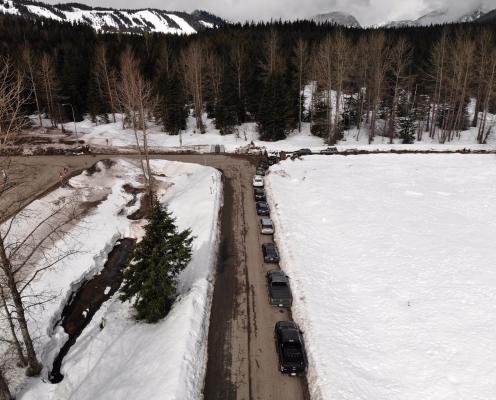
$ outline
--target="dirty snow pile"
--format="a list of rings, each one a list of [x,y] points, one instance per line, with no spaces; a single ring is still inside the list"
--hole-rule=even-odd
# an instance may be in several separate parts
[[[491,155],[452,155],[309,156],[300,161],[286,161],[272,168],[267,180],[272,216],[276,225],[276,239],[280,247],[283,268],[290,277],[295,301],[292,315],[303,329],[310,361],[309,380],[312,399],[354,400],[391,399],[413,400],[450,399],[492,400],[496,392],[496,271],[494,267],[496,227],[496,158]]]
[[[95,315],[64,359],[61,372],[66,376],[61,383],[54,385],[39,379],[29,379],[16,394],[18,399],[48,400],[71,399],[178,399],[197,398],[202,387],[206,356],[206,347],[212,287],[211,277],[216,257],[218,238],[218,212],[222,201],[221,174],[214,169],[197,165],[153,159],[151,166],[159,187],[157,194],[161,202],[166,204],[175,217],[179,229],[191,228],[194,236],[192,261],[180,276],[179,289],[180,295],[169,315],[159,323],[150,325],[133,321],[131,303],[120,303],[118,291]],[[47,377],[55,357],[67,338],[63,329],[54,327],[70,294],[80,286],[83,280],[91,277],[103,268],[108,254],[118,239],[126,237],[141,237],[143,233],[143,221],[132,221],[126,217],[139,208],[139,200],[133,205],[134,195],[122,187],[126,184],[136,188],[142,187],[139,165],[121,160],[111,165],[100,162],[93,174],[84,173],[70,180],[70,188],[61,188],[29,205],[32,217],[41,219],[46,211],[70,198],[88,202],[89,210],[58,245],[62,248],[78,247],[79,253],[66,259],[55,268],[41,275],[34,285],[33,290],[52,294],[56,297],[42,308],[32,309],[30,322],[44,366],[43,377]],[[33,224],[32,218],[16,225],[19,234]]]

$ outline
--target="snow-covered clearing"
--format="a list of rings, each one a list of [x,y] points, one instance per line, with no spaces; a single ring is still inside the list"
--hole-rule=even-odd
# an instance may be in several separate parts
[[[218,242],[218,213],[222,199],[221,176],[215,169],[192,164],[152,160],[152,168],[159,186],[157,195],[177,219],[179,229],[191,228],[194,236],[192,261],[180,276],[179,290],[180,296],[169,315],[162,322],[152,325],[137,323],[132,319],[131,304],[119,302],[117,293],[103,305],[63,361],[62,373],[66,376],[61,383],[54,385],[39,379],[31,379],[21,385],[17,398],[39,400],[78,399],[176,399],[197,398],[203,384],[212,284],[211,280]],[[108,169],[102,163],[98,164],[100,170],[91,175],[84,173],[70,180],[70,188],[61,188],[29,205],[31,218],[16,224],[17,233],[21,234],[47,213],[53,206],[74,199],[78,201],[100,202],[71,229],[70,234],[57,244],[62,248],[76,248],[81,251],[40,276],[32,287],[35,292],[49,292],[57,297],[42,307],[31,310],[29,323],[37,341],[36,345],[44,366],[43,374],[45,378],[58,351],[68,336],[59,328],[54,332],[53,327],[72,291],[78,288],[83,280],[97,273],[103,266],[109,253],[118,238],[142,236],[143,221],[134,222],[126,218],[139,207],[139,201],[132,206],[133,195],[122,189],[125,184],[141,188],[139,167],[132,162],[118,161]],[[103,320],[104,328],[99,328]]]
[[[169,135],[158,126],[151,124],[148,137],[150,148],[155,151],[183,151],[187,150],[203,152],[210,152],[212,145],[224,145],[227,152],[235,152],[242,148],[248,146],[252,140],[256,146],[265,148],[269,151],[276,151],[280,150],[293,151],[303,148],[309,148],[317,152],[326,147],[323,139],[310,133],[310,123],[303,123],[301,132],[294,131],[284,140],[273,142],[259,141],[259,134],[255,123],[245,123],[238,127],[238,134],[221,135],[211,120],[206,120],[206,134],[199,134],[194,128],[193,119],[190,118],[187,130],[180,135]],[[487,145],[478,145],[476,140],[477,134],[477,128],[472,128],[461,133],[460,138],[445,144],[439,144],[438,139],[431,139],[425,134],[424,139],[413,144],[401,144],[400,139],[395,139],[394,144],[389,144],[389,138],[381,136],[376,136],[372,144],[368,144],[367,132],[363,129],[359,132],[355,128],[345,132],[343,140],[339,141],[337,148],[341,151],[349,149],[370,150],[408,149],[413,150],[460,150],[464,148],[475,149],[496,149],[496,138],[490,137]],[[98,147],[105,147],[127,149],[132,149],[136,143],[134,133],[131,128],[123,130],[121,122],[105,124],[95,126],[89,119],[78,123],[78,131],[81,137],[87,144]],[[67,130],[73,130],[73,124],[66,124]],[[140,141],[142,136],[140,132]]]
[[[491,400],[496,392],[496,272],[494,268],[496,227],[496,157],[492,155],[388,155],[357,156],[313,156],[294,161],[287,161],[272,167],[266,182],[282,260],[281,266],[290,276],[294,296],[293,317],[304,329],[310,363],[309,382],[313,399],[351,400],[394,399],[410,400],[449,399]]]

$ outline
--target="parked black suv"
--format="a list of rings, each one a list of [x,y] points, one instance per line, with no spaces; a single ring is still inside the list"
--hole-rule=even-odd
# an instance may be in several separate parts
[[[254,195],[255,201],[265,201],[266,199],[265,190],[262,188],[255,188],[254,191]]]
[[[295,322],[289,321],[278,321],[275,326],[275,339],[279,362],[279,368],[282,373],[293,375],[293,376],[306,374],[308,365],[303,338],[302,333]]]
[[[271,305],[281,307],[291,307],[293,298],[291,292],[289,284],[289,278],[282,271],[275,270],[269,271],[266,275],[269,299]]]
[[[260,161],[259,162],[257,168],[261,168],[265,170],[267,170],[269,168],[269,164],[268,160],[264,159]]]
[[[256,175],[265,176],[266,174],[265,169],[261,167],[257,167],[256,170]]]
[[[276,164],[280,161],[279,160],[277,156],[269,156],[268,158],[268,162],[269,166],[272,165]]]
[[[278,249],[274,243],[265,243],[263,244],[262,245],[262,251],[265,263],[277,263],[280,261]]]
[[[298,156],[309,155],[313,154],[311,153],[313,152],[309,149],[307,148],[303,148],[296,151],[295,152]]]
[[[256,210],[258,215],[261,216],[268,216],[270,215],[270,211],[269,207],[267,203],[263,201],[259,201],[257,202],[256,203]]]

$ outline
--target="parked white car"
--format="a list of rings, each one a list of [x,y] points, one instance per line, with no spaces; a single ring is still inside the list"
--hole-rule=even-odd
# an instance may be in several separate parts
[[[262,176],[256,175],[253,178],[253,187],[264,187],[264,180]]]
[[[260,218],[260,233],[266,235],[270,235],[274,234],[274,227],[271,219],[269,218]]]

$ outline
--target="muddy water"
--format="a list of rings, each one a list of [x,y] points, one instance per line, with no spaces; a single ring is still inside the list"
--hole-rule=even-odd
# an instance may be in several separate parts
[[[63,376],[60,371],[63,359],[84,329],[89,323],[96,312],[100,309],[101,305],[113,295],[119,288],[122,282],[123,277],[122,272],[128,261],[135,244],[135,239],[126,238],[117,242],[110,253],[107,261],[101,273],[95,276],[90,280],[84,283],[78,291],[73,294],[63,311],[61,319],[58,324],[62,326],[69,337],[67,341],[61,349],[54,361],[52,370],[49,377],[50,382],[54,383],[58,383],[63,380]]]

